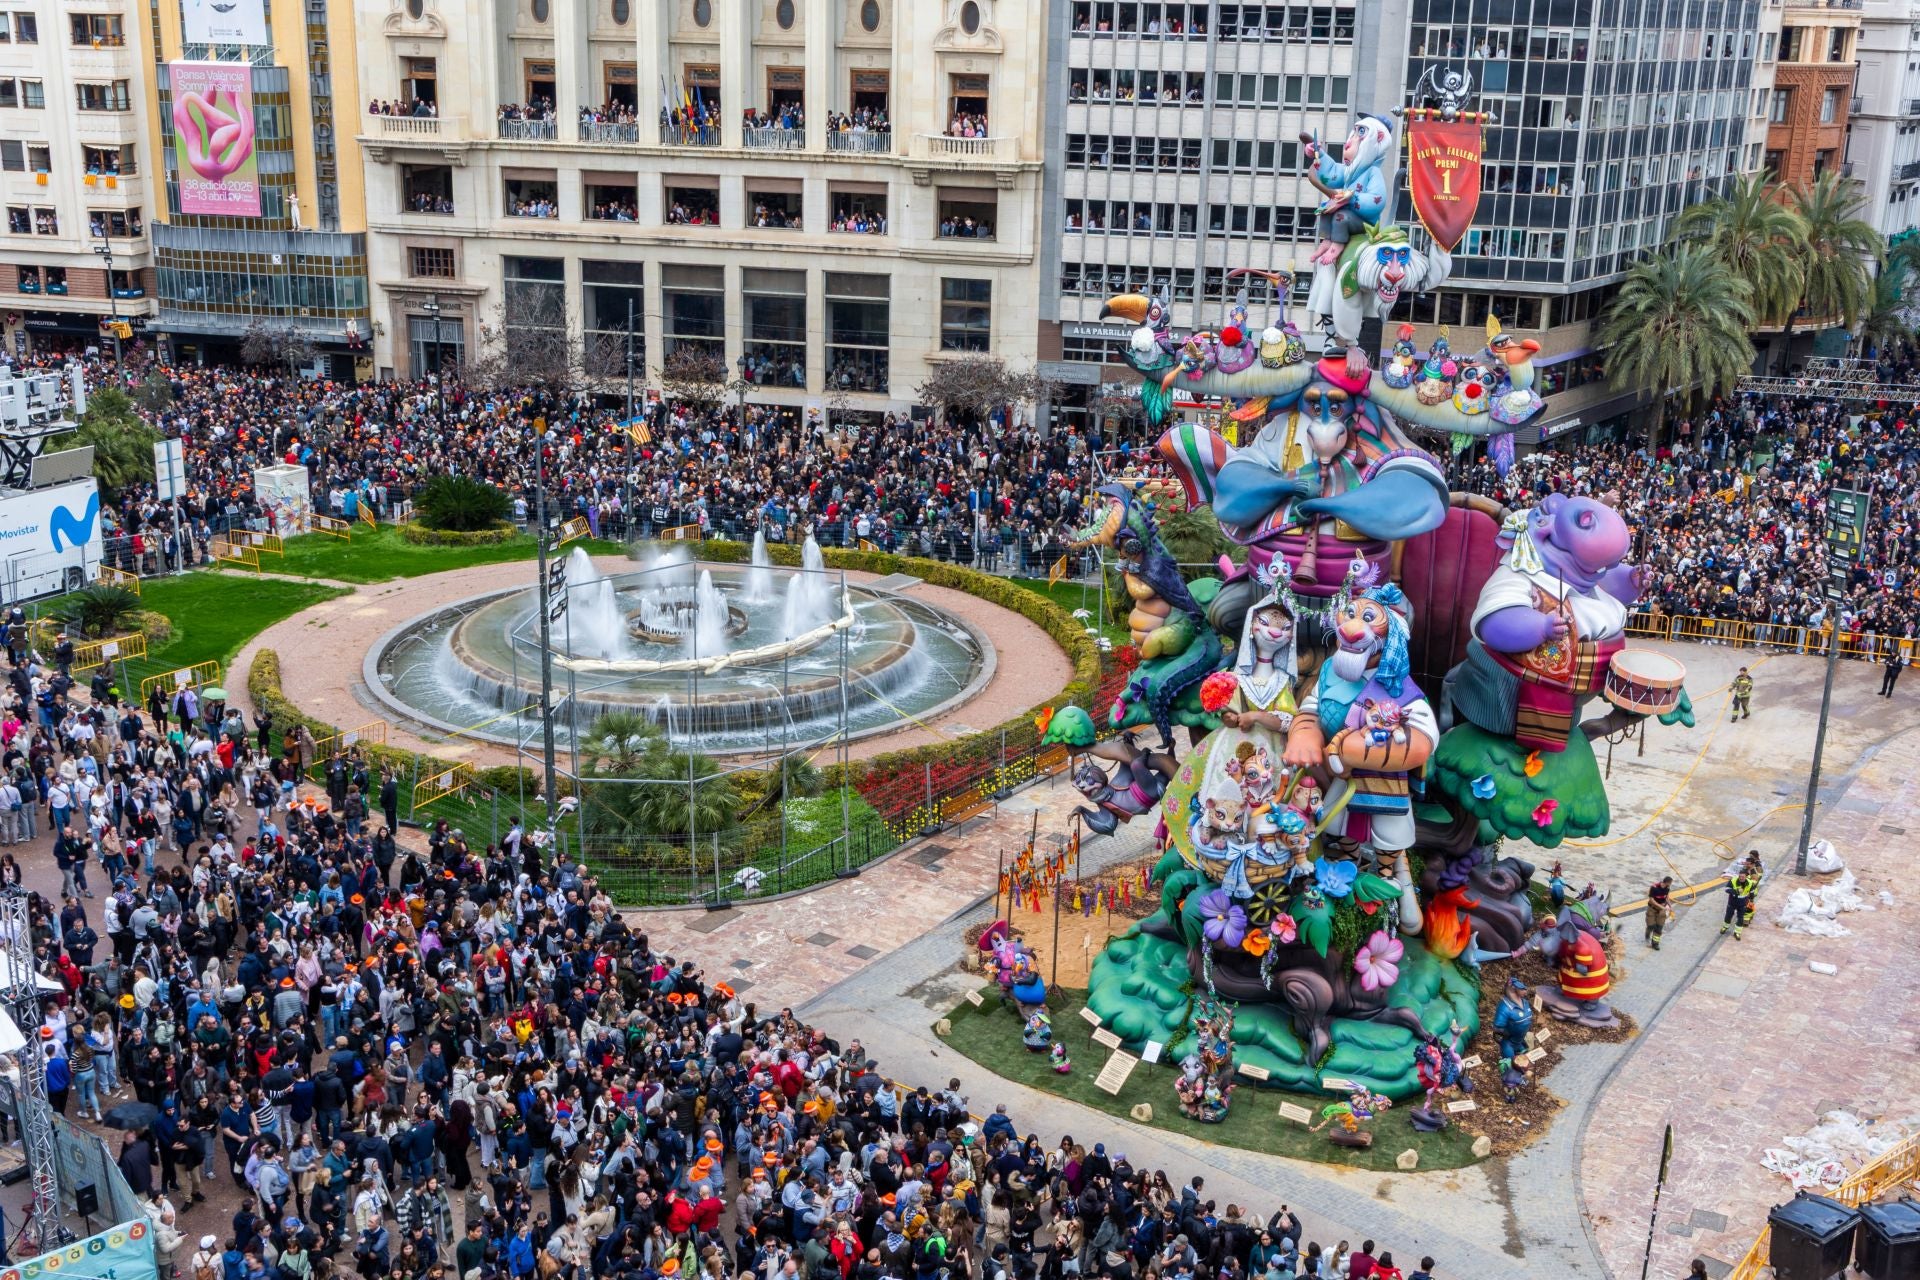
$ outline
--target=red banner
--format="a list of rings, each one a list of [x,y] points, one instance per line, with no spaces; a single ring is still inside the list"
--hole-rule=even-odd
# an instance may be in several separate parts
[[[1434,117],[1409,119],[1407,131],[1409,158],[1409,187],[1416,212],[1431,237],[1449,251],[1457,246],[1474,219],[1481,192],[1483,138],[1481,124],[1475,117],[1447,121]]]

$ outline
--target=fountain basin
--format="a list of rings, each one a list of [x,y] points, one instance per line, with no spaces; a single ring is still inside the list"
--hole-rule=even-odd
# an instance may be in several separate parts
[[[562,741],[587,732],[600,715],[613,711],[637,712],[660,726],[675,742],[712,754],[773,753],[839,737],[843,715],[848,738],[868,737],[906,727],[972,697],[992,673],[991,648],[961,620],[914,599],[832,581],[830,598],[839,598],[826,621],[796,636],[784,632],[790,621],[778,602],[741,604],[747,571],[729,566],[703,566],[726,601],[730,652],[694,657],[681,636],[632,637],[614,658],[594,647],[569,655],[569,619],[564,612],[552,626],[554,720]],[[406,717],[448,732],[514,744],[538,735],[539,668],[538,617],[531,587],[473,597],[402,624],[366,657],[366,684],[382,700]],[[658,570],[597,580],[595,589],[611,593],[622,620],[639,611],[642,592],[660,601]],[[791,595],[804,571],[773,570]],[[677,567],[682,580],[693,567]]]

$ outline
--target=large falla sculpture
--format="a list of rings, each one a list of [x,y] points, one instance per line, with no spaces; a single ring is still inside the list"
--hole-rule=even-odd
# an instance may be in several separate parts
[[[1131,1047],[1176,1063],[1200,1050],[1284,1088],[1409,1099],[1430,1091],[1478,1029],[1482,967],[1537,946],[1560,964],[1563,990],[1542,994],[1552,1015],[1605,1023],[1604,903],[1573,904],[1553,921],[1536,920],[1527,892],[1535,867],[1510,844],[1546,845],[1607,831],[1608,801],[1589,741],[1658,714],[1665,723],[1693,722],[1671,660],[1623,648],[1626,616],[1640,587],[1627,526],[1608,500],[1555,496],[1524,512],[1449,492],[1441,464],[1421,443],[1488,439],[1495,461],[1511,460],[1511,432],[1542,410],[1531,359],[1539,347],[1488,321],[1482,346],[1454,348],[1445,333],[1421,351],[1409,326],[1375,338],[1371,326],[1401,295],[1443,279],[1478,198],[1480,117],[1461,109],[1466,83],[1422,84],[1422,106],[1394,114],[1408,136],[1409,188],[1430,242],[1422,246],[1385,220],[1397,122],[1363,114],[1337,149],[1306,139],[1312,181],[1326,197],[1311,251],[1310,323],[1324,335],[1319,355],[1282,314],[1255,331],[1242,294],[1217,328],[1176,334],[1165,299],[1118,296],[1107,309],[1137,322],[1123,356],[1139,372],[1148,416],[1167,425],[1156,451],[1179,485],[1171,500],[1210,508],[1243,555],[1197,581],[1182,577],[1157,535],[1155,485],[1110,484],[1080,540],[1114,552],[1131,598],[1139,666],[1111,707],[1053,717],[1047,738],[1089,751],[1074,773],[1101,831],[1128,820],[1155,822],[1163,840],[1160,910],[1095,959],[1087,1003]],[[1218,397],[1242,444],[1169,414],[1174,395]],[[1230,1011],[1197,1035],[1195,1009]],[[1157,751],[1135,742],[1151,725],[1162,737]],[[1097,759],[1122,761],[1123,780],[1101,772]],[[1142,801],[1115,806],[1116,789]]]

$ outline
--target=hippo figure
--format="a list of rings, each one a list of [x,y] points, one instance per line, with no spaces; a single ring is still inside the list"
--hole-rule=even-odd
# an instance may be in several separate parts
[[[1537,508],[1510,516],[1500,535],[1507,551],[1483,587],[1473,614],[1466,661],[1448,677],[1453,715],[1496,735],[1514,737],[1525,751],[1564,752],[1582,704],[1603,689],[1611,657],[1623,647],[1629,606],[1638,597],[1643,572],[1624,563],[1631,546],[1631,532],[1610,501],[1551,494]]]

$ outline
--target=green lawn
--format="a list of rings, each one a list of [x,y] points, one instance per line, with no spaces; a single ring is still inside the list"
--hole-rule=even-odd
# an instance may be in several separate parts
[[[323,534],[306,534],[285,541],[285,556],[261,555],[261,569],[267,573],[320,578],[359,583],[376,583],[480,565],[532,560],[535,550],[532,536],[522,533],[500,544],[469,547],[418,546],[403,540],[396,525],[382,525],[376,529],[356,524],[350,542]],[[583,544],[593,554],[621,554],[625,549],[622,543],[591,539]]]
[[[1070,612],[1084,608],[1092,616],[1082,621],[1084,625],[1092,625],[1097,619],[1100,611],[1101,593],[1097,581],[1064,580],[1050,586],[1045,579],[1016,578],[1009,579],[1013,584],[1046,597]],[[1127,644],[1132,639],[1126,627],[1108,621],[1101,625],[1101,634],[1117,647]]]
[[[1321,1109],[1336,1099],[1326,1096],[1306,1096],[1258,1086],[1243,1078],[1234,1089],[1228,1119],[1216,1125],[1192,1120],[1182,1113],[1173,1087],[1178,1065],[1138,1063],[1117,1096],[1101,1091],[1094,1082],[1111,1051],[1091,1041],[1092,1027],[1081,1015],[1085,993],[1059,988],[1064,1004],[1050,1003],[1054,1036],[1066,1045],[1074,1070],[1064,1077],[1051,1070],[1047,1054],[1028,1052],[1021,1040],[1021,1020],[1011,1007],[1001,1008],[999,987],[991,985],[979,989],[985,1003],[977,1008],[965,1002],[948,1014],[953,1030],[943,1041],[957,1052],[1000,1076],[1042,1091],[1056,1094],[1126,1120],[1134,1104],[1149,1103],[1154,1111],[1150,1127],[1169,1130],[1217,1144],[1360,1169],[1393,1171],[1397,1155],[1411,1147],[1419,1152],[1421,1170],[1452,1169],[1475,1163],[1469,1126],[1458,1123],[1438,1134],[1415,1133],[1406,1113],[1416,1100],[1399,1103],[1370,1125],[1374,1145],[1363,1150],[1335,1146],[1300,1123],[1278,1117],[1279,1103],[1290,1102],[1306,1107],[1318,1122]]]
[[[151,649],[145,659],[126,662],[126,674],[136,690],[142,678],[208,661],[226,664],[260,631],[317,603],[346,593],[340,589],[316,583],[267,578],[254,581],[229,573],[200,570],[177,576],[143,579],[140,608],[165,615],[172,624],[172,636],[164,646]],[[65,606],[62,598],[41,603],[39,614],[57,613]],[[244,673],[229,673],[229,678],[244,680]]]

